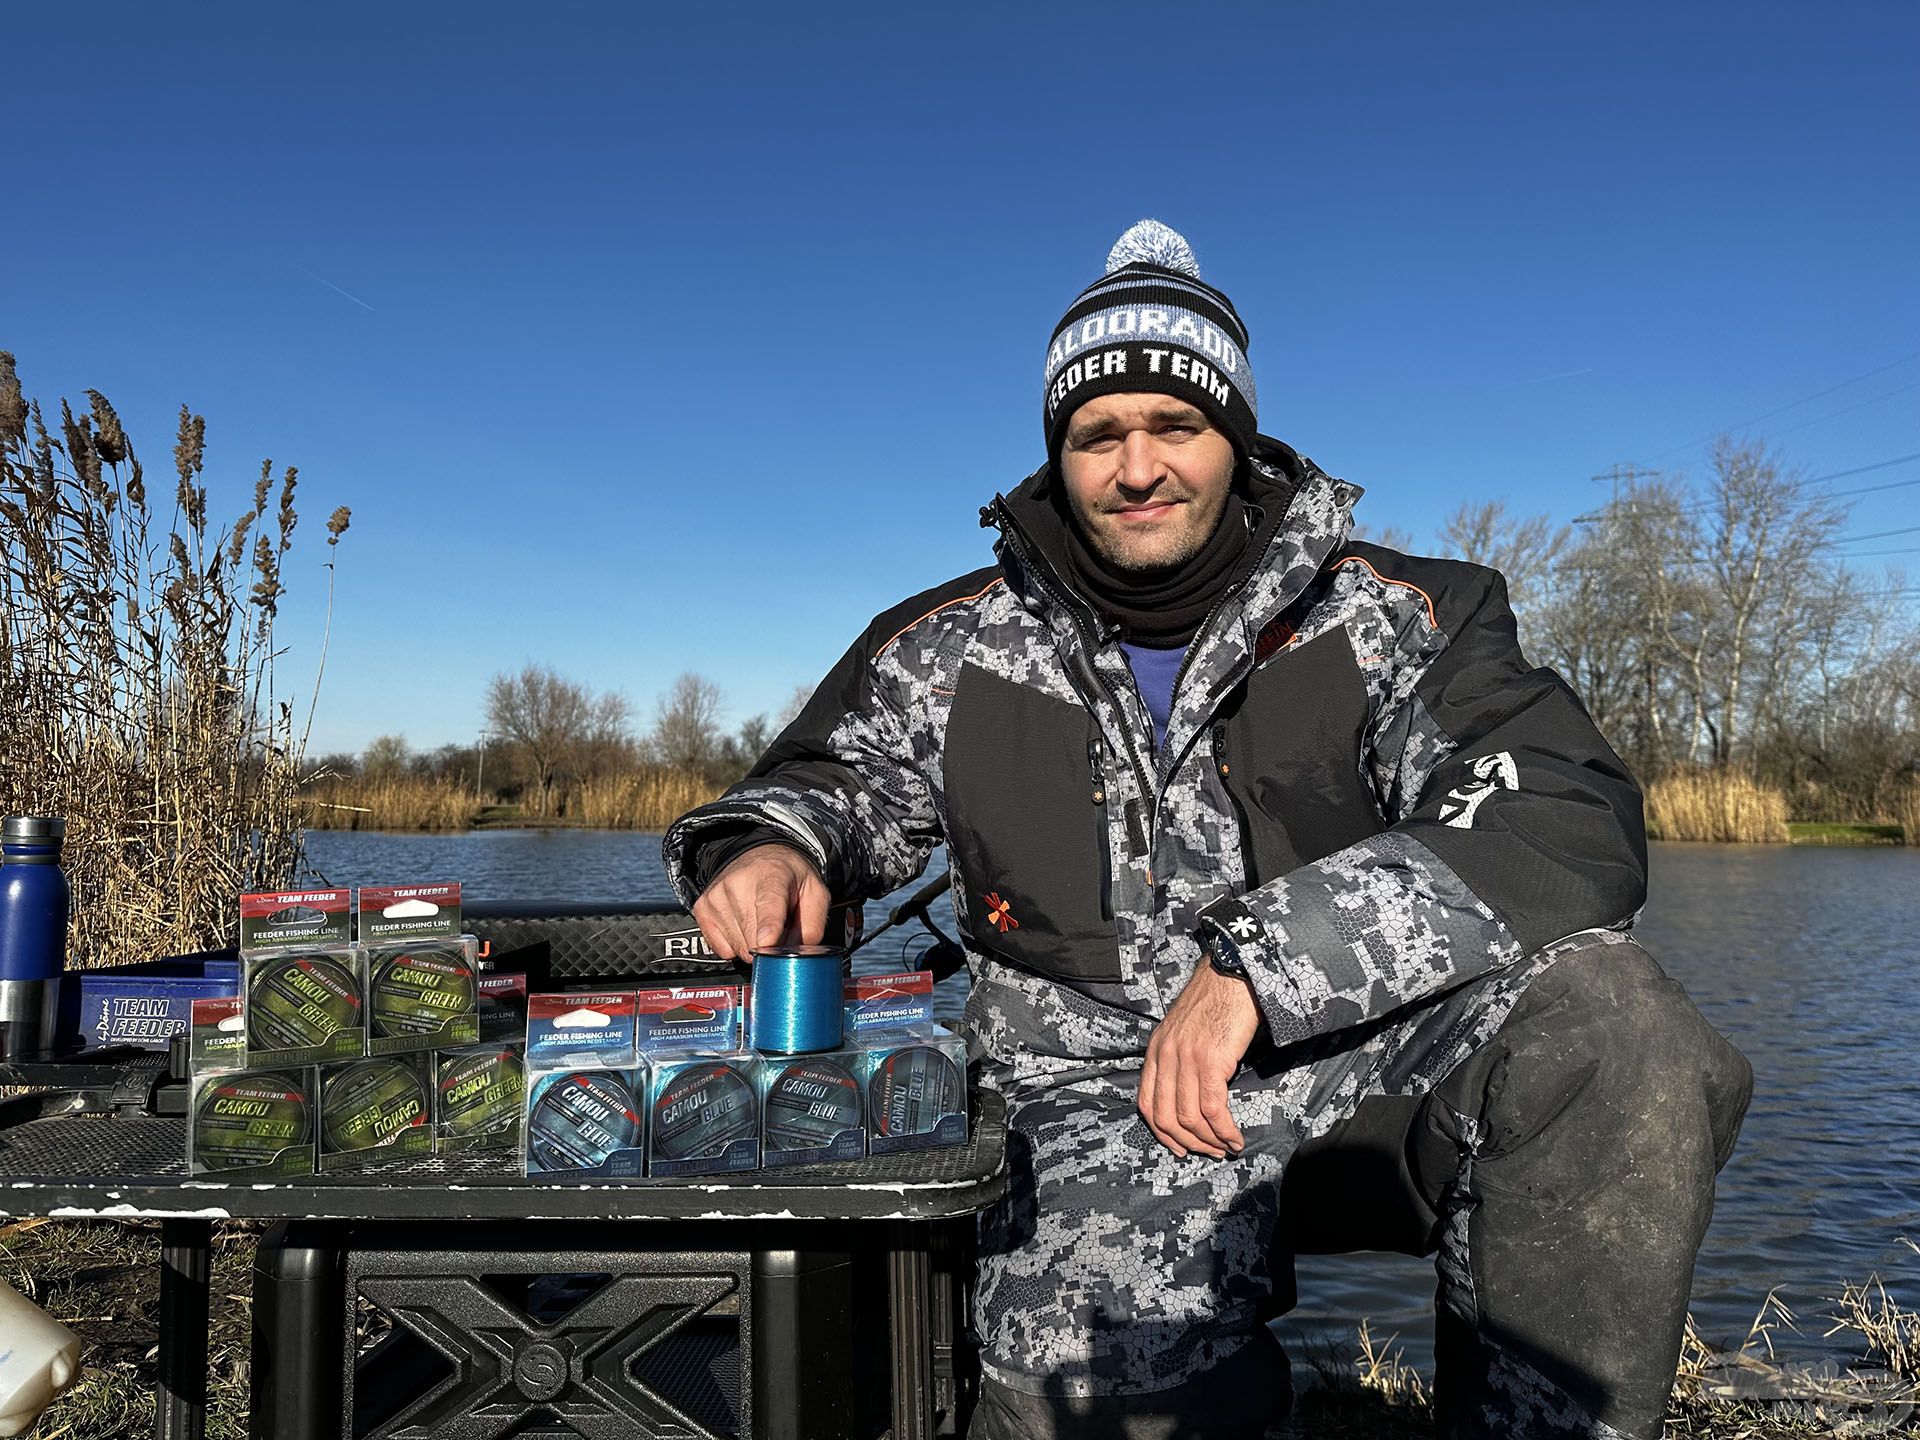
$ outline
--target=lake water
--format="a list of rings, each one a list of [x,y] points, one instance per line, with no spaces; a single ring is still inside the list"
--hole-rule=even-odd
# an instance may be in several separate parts
[[[1697,1266],[1692,1313],[1710,1343],[1737,1343],[1772,1286],[1802,1319],[1803,1336],[1786,1338],[1792,1354],[1824,1354],[1821,1319],[1842,1282],[1878,1272],[1904,1304],[1920,1306],[1920,1259],[1900,1239],[1920,1236],[1920,1011],[1912,999],[1920,962],[1920,849],[1656,845],[1653,852],[1652,896],[1639,932],[1645,944],[1755,1066],[1757,1091],[1736,1154],[1720,1177],[1716,1214]],[[656,836],[567,830],[495,830],[448,836],[312,831],[306,848],[314,877],[336,885],[459,878],[474,899],[669,899]],[[1356,1319],[1370,1316],[1376,1336],[1398,1332],[1410,1358],[1429,1372],[1433,1277],[1429,1262],[1372,1254],[1299,1260],[1300,1307],[1281,1324],[1282,1333],[1350,1343]],[[913,946],[885,936],[863,960],[893,969]],[[957,1015],[964,990],[950,981],[937,999],[944,1014]],[[951,932],[951,910],[943,897],[934,913]]]

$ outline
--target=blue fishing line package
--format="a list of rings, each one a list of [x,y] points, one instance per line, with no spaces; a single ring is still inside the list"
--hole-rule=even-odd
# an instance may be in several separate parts
[[[678,1053],[654,1058],[647,1107],[647,1174],[658,1176],[722,1173],[760,1168],[760,1094],[756,1086],[759,1057],[738,1051],[714,1054]]]
[[[861,1076],[864,1054],[858,1050],[844,1049],[801,1056],[762,1056],[757,1078],[762,1114],[762,1164],[769,1167],[861,1158],[866,1152],[864,1085]]]
[[[843,989],[849,1048],[858,1047],[869,1154],[876,1155],[964,1144],[968,1138],[966,1041],[932,1020],[932,975],[924,970],[849,979]]]
[[[525,1165],[527,1176],[639,1177],[645,1169],[647,1067],[643,1064],[618,1070],[575,1067],[526,1076]]]
[[[868,1130],[868,1153],[876,1155],[965,1144],[967,1139],[967,1055],[965,1041],[938,1025],[930,1024],[897,1030],[871,1032],[861,1037],[863,1045],[862,1077]]]
[[[538,994],[529,996],[525,1065],[524,1159],[526,1175],[637,1177],[644,1174],[647,1066],[635,1048],[635,995],[629,990],[591,994]]]

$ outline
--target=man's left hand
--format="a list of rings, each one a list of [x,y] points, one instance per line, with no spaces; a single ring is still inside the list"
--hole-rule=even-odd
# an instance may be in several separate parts
[[[1138,1094],[1138,1110],[1156,1137],[1179,1157],[1194,1151],[1217,1159],[1244,1149],[1244,1139],[1229,1110],[1227,1084],[1257,1033],[1261,1017],[1248,983],[1218,972],[1205,958],[1150,1039]]]

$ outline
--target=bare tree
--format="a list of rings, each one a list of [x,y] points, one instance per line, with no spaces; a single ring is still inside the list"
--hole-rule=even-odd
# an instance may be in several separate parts
[[[679,675],[666,695],[658,703],[655,724],[648,745],[656,760],[677,770],[704,773],[721,757],[722,737],[719,720],[723,702],[718,686],[691,671]]]
[[[1504,499],[1481,502],[1463,502],[1442,525],[1439,536],[1445,553],[1499,570],[1507,580],[1509,595],[1518,613],[1535,602],[1544,603],[1558,564],[1571,542],[1571,530],[1543,515],[1523,517],[1509,512]]]
[[[780,729],[784,729],[798,717],[812,698],[814,687],[806,685],[797,685],[777,717],[776,722]]]
[[[381,735],[367,744],[360,755],[360,772],[369,779],[390,779],[407,772],[410,750],[404,735]]]
[[[1356,522],[1351,529],[1351,538],[1379,545],[1385,548],[1406,552],[1413,550],[1413,541],[1410,533],[1401,527],[1389,525],[1376,529],[1363,522]]]
[[[1825,495],[1807,493],[1802,475],[1784,470],[1763,444],[1740,445],[1722,437],[1710,452],[1713,471],[1705,551],[1701,558],[1721,642],[1710,652],[1719,712],[1713,761],[1724,764],[1733,759],[1749,720],[1776,702],[1762,684],[1747,686],[1781,670],[1765,663],[1770,649],[1792,649],[1804,623],[1803,606],[1808,593],[1818,585],[1821,562],[1845,523],[1846,510]]]
[[[487,727],[507,740],[516,750],[538,795],[538,813],[544,817],[553,812],[556,787],[566,774],[578,774],[583,764],[591,762],[595,749],[626,740],[627,701],[616,693],[596,697],[584,686],[560,676],[548,667],[529,664],[516,674],[498,674],[489,682],[486,698]]]

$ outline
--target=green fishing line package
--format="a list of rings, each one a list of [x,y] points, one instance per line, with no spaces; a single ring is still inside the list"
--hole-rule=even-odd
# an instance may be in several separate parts
[[[241,1070],[196,1075],[192,1081],[187,1118],[189,1175],[224,1176],[249,1179],[313,1174],[315,1167],[316,1074],[310,1067],[281,1070]]]
[[[369,946],[367,980],[368,1054],[377,1055],[430,1050],[473,1044],[480,1037],[480,997],[475,962],[478,941],[465,935],[451,940],[428,940]]]
[[[251,1068],[301,1065],[361,1057],[367,1052],[365,952],[355,944],[242,953],[242,991],[245,1019],[247,1065]]]
[[[493,1043],[435,1052],[435,1151],[442,1156],[500,1149],[519,1150],[524,1114],[526,1075],[522,1045]]]
[[[350,1170],[403,1158],[430,1156],[433,1146],[432,1089],[424,1056],[370,1058],[319,1067],[319,1169],[323,1172]]]

